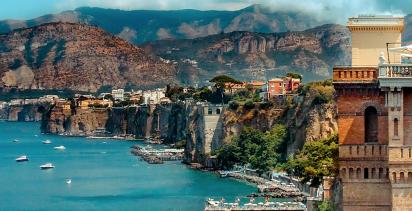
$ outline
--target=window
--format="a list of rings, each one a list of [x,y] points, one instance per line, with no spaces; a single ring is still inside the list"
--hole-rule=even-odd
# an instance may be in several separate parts
[[[399,125],[398,127],[399,123],[399,122],[397,118],[395,118],[394,121],[394,133],[393,131],[394,135],[394,136],[398,136],[398,129]]]
[[[210,107],[208,110],[208,114],[211,115],[212,113],[212,109]]]
[[[364,179],[369,179],[369,173],[368,168],[364,168]]]
[[[378,140],[378,117],[376,108],[375,108],[371,106],[367,108],[366,107],[364,120],[365,130],[365,142],[377,142]]]
[[[397,180],[396,176],[396,173],[394,172],[393,171],[392,176],[393,181],[395,184]]]
[[[216,108],[216,114],[220,114],[221,112],[222,111],[218,108],[217,110]]]
[[[404,178],[405,180],[404,176],[404,172],[400,172],[400,182],[404,182]]]

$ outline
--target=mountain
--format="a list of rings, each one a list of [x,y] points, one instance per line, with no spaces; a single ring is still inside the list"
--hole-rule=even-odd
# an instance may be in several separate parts
[[[147,87],[153,87],[162,86],[169,83],[177,83],[176,78],[177,70],[173,65],[167,64],[154,57],[148,55],[141,49],[99,28],[83,24],[71,23],[49,23],[29,28],[19,29],[0,36],[0,87],[17,87],[21,89],[70,89],[80,91],[93,91],[106,87],[122,87],[126,86]]]
[[[184,10],[162,11],[150,10],[139,10],[127,11],[115,9],[108,9],[84,7],[72,11],[68,11],[57,14],[47,15],[27,21],[11,20],[0,21],[0,33],[23,27],[30,27],[51,22],[76,22],[85,23],[98,26],[109,32],[133,43],[138,44],[149,41],[163,39],[180,39],[201,37],[216,34],[223,32],[245,31],[269,33],[306,30],[326,23],[312,16],[297,12],[275,12],[262,5],[254,5],[237,11],[203,11],[186,9]]]
[[[140,46],[147,52],[160,57],[164,61],[176,64],[179,70],[179,79],[184,83],[191,84],[199,81],[204,82],[218,74],[227,74],[243,80],[262,80],[292,71],[302,73],[306,81],[321,79],[331,76],[332,67],[336,65],[350,65],[350,33],[346,27],[339,25],[324,25],[316,28],[295,32],[273,33],[239,32],[223,33],[194,39],[172,40],[164,40],[149,42]]]

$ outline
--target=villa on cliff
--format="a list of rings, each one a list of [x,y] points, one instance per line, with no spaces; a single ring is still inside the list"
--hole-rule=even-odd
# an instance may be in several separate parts
[[[408,46],[402,46],[401,34],[404,28],[404,21],[403,17],[385,16],[359,16],[349,19],[348,26],[352,36],[352,65],[347,67],[335,67],[333,71],[333,81],[337,94],[338,121],[339,133],[339,177],[343,186],[342,202],[343,210],[353,211],[358,210],[366,211],[387,210],[412,210],[412,132],[412,80],[412,64],[402,63],[402,57],[411,55],[403,55],[402,51],[407,52],[412,48]]]

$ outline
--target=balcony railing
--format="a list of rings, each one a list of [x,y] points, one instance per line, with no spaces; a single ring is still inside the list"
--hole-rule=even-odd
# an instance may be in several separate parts
[[[357,83],[360,82],[372,82],[376,81],[377,77],[377,68],[375,67],[335,67],[333,70],[333,81],[336,82],[346,82],[344,83],[351,82]]]
[[[408,77],[412,77],[412,64],[380,64],[379,67],[379,77],[382,78],[397,78]]]

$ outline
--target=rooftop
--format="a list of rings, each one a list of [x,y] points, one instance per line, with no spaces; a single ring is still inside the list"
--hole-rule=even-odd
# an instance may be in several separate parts
[[[349,29],[356,29],[360,27],[389,27],[395,27],[393,29],[402,31],[404,26],[404,18],[400,16],[384,15],[360,15],[358,16],[349,18],[348,25]]]

